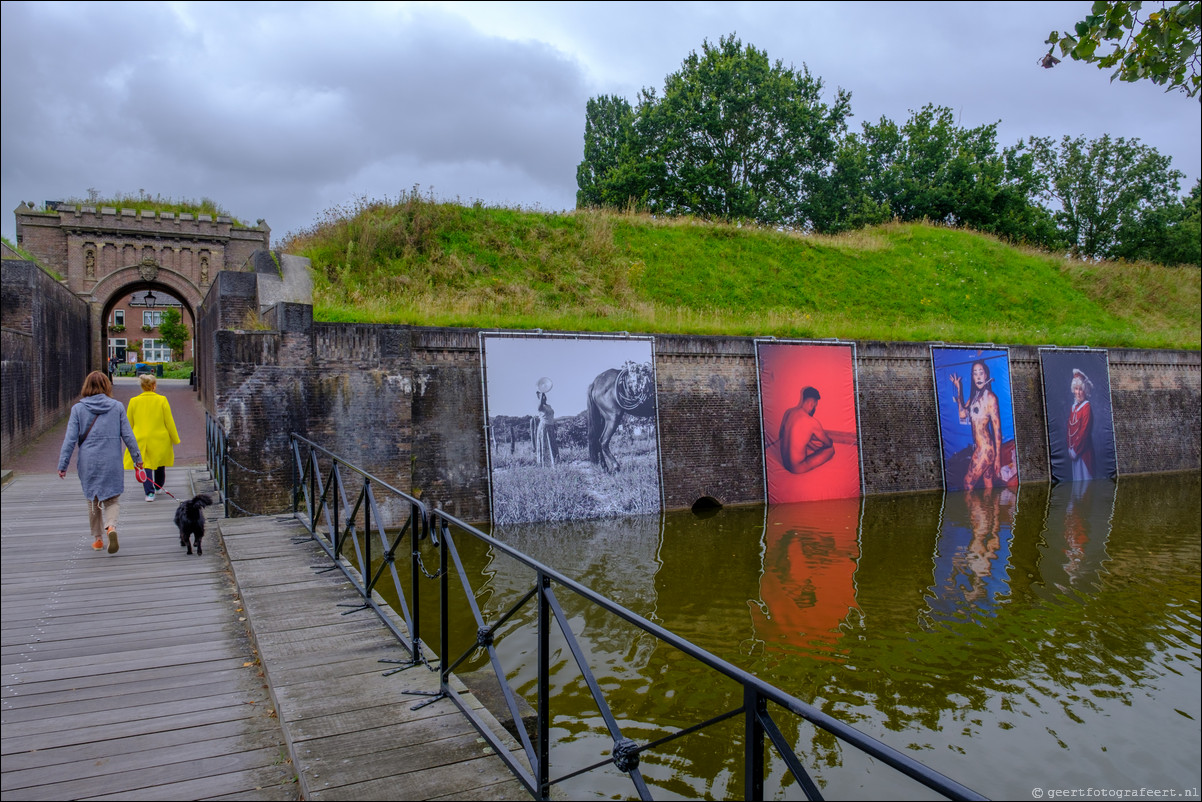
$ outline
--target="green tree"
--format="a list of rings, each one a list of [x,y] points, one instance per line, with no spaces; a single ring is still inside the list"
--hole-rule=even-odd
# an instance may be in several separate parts
[[[667,169],[666,179],[650,197],[652,208],[669,213],[801,227],[808,224],[807,200],[829,168],[849,116],[850,94],[839,90],[830,106],[822,100],[823,83],[803,66],[800,71],[769,60],[767,53],[741,41],[732,34],[714,45],[704,41],[700,55],[695,51],[684,60],[681,69],[666,78],[663,98],[657,103],[644,103],[641,110],[653,119],[654,152]]]
[[[159,328],[159,333],[162,340],[172,352],[173,360],[176,354],[182,355],[186,343],[190,337],[190,333],[187,327],[182,324],[182,317],[179,310],[172,308],[164,311]]]
[[[604,95],[589,99],[586,108],[584,158],[577,169],[577,208],[616,206],[626,202],[629,198],[614,197],[625,194],[615,186],[615,175],[628,157],[634,137],[634,111],[629,102],[622,97]]]
[[[1071,33],[1051,32],[1045,42],[1052,46],[1042,61],[1044,67],[1053,67],[1059,61],[1051,54],[1059,47],[1061,54],[1078,61],[1097,64],[1100,69],[1116,68],[1110,79],[1131,82],[1147,79],[1169,91],[1178,89],[1191,97],[1198,96],[1202,84],[1199,69],[1202,28],[1202,2],[1191,0],[1173,3],[1163,2],[1151,4],[1159,7],[1141,19],[1144,3],[1137,0],[1129,2],[1110,2],[1099,0],[1092,4],[1091,12],[1075,24]]]
[[[863,124],[861,134],[846,137],[835,159],[833,179],[836,212],[815,225],[835,230],[878,221],[883,216],[908,221],[921,220],[965,226],[1012,239],[1044,244],[1054,229],[1046,212],[1036,202],[1042,183],[1032,154],[1021,144],[998,150],[997,123],[967,129],[956,125],[952,109],[927,104],[900,126],[886,118]]]
[[[1029,141],[1037,164],[1046,179],[1041,195],[1055,205],[1053,214],[1066,246],[1076,255],[1085,258],[1105,258],[1116,256],[1123,237],[1141,229],[1150,210],[1166,205],[1176,198],[1182,173],[1171,168],[1171,159],[1135,140],[1106,136],[1090,141],[1064,136],[1058,147],[1052,139],[1031,137]]]
[[[1190,265],[1202,268],[1202,182],[1196,182],[1189,195],[1180,200],[1174,198],[1169,203],[1151,208],[1133,225],[1120,230],[1119,241],[1113,252],[1116,257],[1132,261],[1145,260],[1168,265]]]
[[[823,82],[808,72],[768,61],[768,55],[731,35],[690,54],[679,71],[667,76],[662,98],[652,88],[643,90],[636,110],[622,99],[604,96],[590,100],[586,114],[585,157],[578,169],[578,205],[624,207],[634,203],[655,213],[733,220],[748,220],[770,225],[807,226],[809,195],[821,189],[849,114],[850,94],[840,91],[829,106],[822,99]]]
[[[811,226],[820,233],[832,234],[886,222],[893,217],[888,193],[873,184],[878,177],[874,172],[867,142],[853,133],[841,139],[833,160],[832,169],[809,199],[808,208]]]
[[[654,185],[662,180],[664,168],[647,150],[651,138],[646,131],[648,121],[645,115],[640,115],[625,98],[604,95],[589,100],[586,109],[584,158],[577,170],[577,207],[643,208]],[[644,101],[654,102],[654,98],[644,93]]]

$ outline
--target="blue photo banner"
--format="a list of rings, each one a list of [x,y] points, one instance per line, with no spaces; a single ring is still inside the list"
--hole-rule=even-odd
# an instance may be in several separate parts
[[[945,486],[948,490],[1016,486],[1019,479],[1008,350],[931,346],[935,395],[937,401]]]

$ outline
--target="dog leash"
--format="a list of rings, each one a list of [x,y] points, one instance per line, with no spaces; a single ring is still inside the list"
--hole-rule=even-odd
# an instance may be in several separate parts
[[[142,468],[137,468],[135,471],[135,478],[140,482],[146,482],[149,476],[146,470]],[[166,490],[151,479],[149,480],[156,489],[165,493],[178,502],[179,500],[171,492]]]

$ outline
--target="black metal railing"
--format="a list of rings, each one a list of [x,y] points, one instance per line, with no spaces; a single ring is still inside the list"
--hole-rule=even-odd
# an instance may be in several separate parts
[[[292,510],[335,564],[326,570],[341,569],[362,599],[362,604],[344,614],[369,608],[375,611],[397,639],[410,652],[410,660],[402,662],[404,667],[424,662],[420,629],[419,578],[422,566],[419,544],[428,534],[428,516],[425,505],[414,497],[365,472],[311,441],[294,433],[290,438],[291,461],[293,473]],[[400,607],[405,631],[383,610],[374,596],[387,578]],[[407,537],[410,551],[410,594],[406,593],[396,565],[396,557]],[[376,488],[389,494],[394,502],[385,514],[376,498]],[[348,503],[348,487],[352,489],[354,501]],[[373,541],[378,541],[378,551],[373,550]],[[397,500],[402,512],[396,514]]]
[[[442,662],[440,673],[441,694],[455,703],[529,791],[540,799],[549,799],[551,786],[581,774],[611,764],[628,774],[640,799],[652,798],[639,769],[639,755],[675,740],[739,716],[744,722],[744,799],[764,799],[765,738],[771,743],[809,799],[822,799],[819,789],[782,733],[770,703],[787,715],[798,717],[950,799],[982,799],[986,798],[910,757],[849,726],[714,655],[437,508],[430,511],[431,531],[440,552],[440,634]],[[686,654],[743,687],[741,705],[642,745],[625,736],[576,638],[556,594],[557,587],[599,607]],[[517,728],[527,765],[517,762],[482,718],[453,692],[449,683],[452,672],[478,649],[485,649],[515,723],[521,720],[519,707],[495,649],[501,627],[526,604],[537,604],[537,685],[536,734],[533,742],[522,726]],[[550,637],[553,624],[564,640],[613,740],[609,758],[552,779],[549,760],[550,692]],[[495,620],[487,623],[482,615],[454,540],[461,534],[478,539],[496,553],[502,553],[533,570],[536,578],[530,590]],[[477,627],[477,638],[452,660],[449,620],[450,577],[453,568]]]
[[[230,513],[228,495],[228,447],[226,434],[219,421],[206,410],[206,464],[211,475],[217,492],[222,503],[225,517],[229,517]]]
[[[418,610],[422,579],[439,582],[439,692],[415,708],[446,697],[454,703],[524,786],[539,799],[550,799],[552,786],[611,764],[627,774],[639,799],[653,798],[640,769],[640,756],[676,740],[733,719],[742,720],[745,800],[764,800],[765,768],[769,742],[808,799],[822,799],[820,790],[783,733],[777,721],[801,719],[950,799],[986,799],[972,790],[716,656],[439,509],[431,509],[416,498],[379,480],[303,437],[292,434],[293,510],[315,539],[352,582],[364,601],[357,609],[373,608],[411,655],[405,668],[423,662]],[[602,609],[689,656],[742,687],[738,705],[642,744],[626,736],[598,681],[561,605],[557,590]],[[612,747],[591,764],[553,777],[551,762],[551,636],[558,629],[605,724]],[[485,619],[455,540],[469,537],[533,570],[535,580],[517,602],[491,620]],[[529,624],[505,628],[527,604],[535,605],[537,696],[533,737],[522,724],[522,711],[496,648],[497,641]],[[485,651],[514,724],[524,761],[511,753],[505,738],[452,688],[453,672],[481,649]],[[407,630],[403,633],[371,597],[384,576],[390,576]],[[475,621],[475,641],[452,644],[451,604],[463,603]],[[375,497],[376,489],[392,494],[395,504],[409,511],[392,535]],[[404,592],[394,560],[407,536],[411,554],[409,595]],[[433,574],[422,565],[419,544],[438,550],[439,569]],[[357,485],[354,503],[348,503],[347,486]],[[380,551],[373,558],[372,540],[379,541]],[[458,592],[452,593],[452,575],[458,579]]]

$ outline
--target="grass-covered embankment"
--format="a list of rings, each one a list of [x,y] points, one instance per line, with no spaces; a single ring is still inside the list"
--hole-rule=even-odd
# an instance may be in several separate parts
[[[1202,344],[1200,272],[1196,267],[1171,268],[1149,264],[1085,263],[1012,246],[978,233],[917,224],[889,224],[834,237],[807,236],[758,228],[592,211],[561,214],[450,204],[408,195],[397,203],[360,201],[354,208],[329,212],[323,222],[285,242],[285,250],[309,257],[315,272],[315,316],[320,320],[479,327],[747,335],[786,337],[979,342],[1199,349]]]

